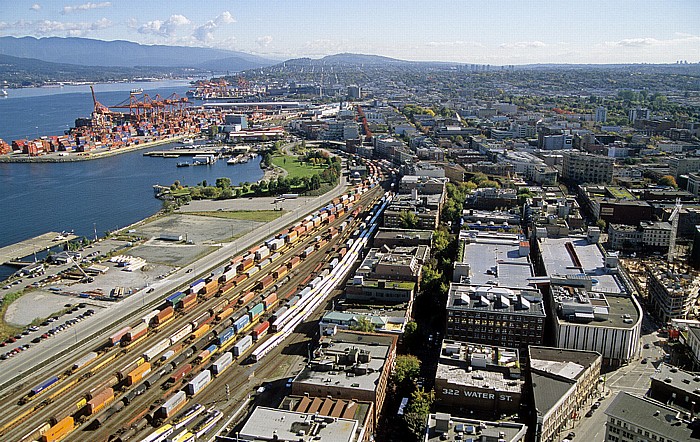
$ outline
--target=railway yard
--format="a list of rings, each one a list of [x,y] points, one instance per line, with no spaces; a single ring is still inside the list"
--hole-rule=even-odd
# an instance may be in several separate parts
[[[313,324],[339,292],[334,288],[346,279],[373,233],[382,210],[392,196],[380,186],[381,174],[377,165],[369,163],[369,179],[348,188],[345,193],[259,244],[231,256],[214,266],[196,265],[199,275],[189,274],[187,283],[166,292],[135,315],[128,316],[90,343],[47,366],[25,371],[20,381],[5,386],[0,394],[0,439],[10,441],[115,441],[210,440],[232,427],[250,396],[261,386],[296,374],[306,355],[306,341],[314,337],[318,327]]]

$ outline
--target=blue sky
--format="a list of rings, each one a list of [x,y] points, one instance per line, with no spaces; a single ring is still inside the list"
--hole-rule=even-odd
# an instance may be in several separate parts
[[[127,40],[140,43],[214,47],[248,52],[279,59],[307,56],[314,58],[341,52],[373,54],[412,60],[429,60],[492,64],[563,63],[671,63],[681,60],[700,63],[700,0],[561,0],[484,0],[480,1],[462,0],[279,0],[235,1],[184,0],[42,1],[0,0],[0,35],[23,36],[77,36],[107,40]]]

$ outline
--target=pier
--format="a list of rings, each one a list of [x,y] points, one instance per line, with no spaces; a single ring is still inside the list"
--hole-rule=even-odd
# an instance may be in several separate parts
[[[56,232],[50,232],[4,247],[0,248],[0,264],[4,264],[19,261],[23,258],[37,252],[40,252],[76,239],[79,236],[72,234],[67,234]]]
[[[223,152],[221,148],[216,149],[212,148],[196,149],[185,148],[181,149],[163,150],[146,152],[142,155],[146,156],[157,157],[174,157],[185,156],[208,155],[218,155]]]

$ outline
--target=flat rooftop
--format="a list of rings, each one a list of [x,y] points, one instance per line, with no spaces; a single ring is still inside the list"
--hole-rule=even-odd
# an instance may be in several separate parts
[[[502,287],[519,288],[526,288],[530,285],[528,279],[535,275],[528,254],[521,255],[521,243],[523,239],[520,235],[495,232],[478,232],[472,230],[460,233],[460,241],[464,241],[463,256],[463,262],[470,265],[469,283],[473,285],[494,285]]]
[[[272,440],[285,441],[299,441],[302,433],[310,439],[316,437],[325,442],[354,442],[357,428],[359,424],[356,420],[336,417],[327,417],[313,414],[262,407],[256,407],[237,436],[243,441],[268,441]]]
[[[676,367],[665,364],[662,363],[652,375],[650,378],[659,382],[665,383],[675,388],[686,391],[694,395],[699,395],[696,390],[700,390],[700,376],[692,373],[681,370]]]
[[[630,295],[623,294],[615,295],[608,295],[601,293],[588,293],[582,298],[575,294],[581,289],[558,286],[551,286],[554,302],[563,305],[566,309],[577,310],[591,315],[587,321],[578,320],[574,318],[564,316],[561,309],[557,308],[557,320],[562,323],[575,323],[584,326],[628,329],[635,327],[640,317],[640,311]],[[598,314],[601,309],[605,310],[605,314]],[[569,293],[575,293],[571,297]]]
[[[294,379],[294,384],[301,385],[305,384],[320,385],[374,392],[389,354],[391,346],[396,338],[392,336],[386,336],[344,332],[339,332],[331,337],[322,337],[321,346],[315,353],[312,359]],[[369,355],[369,357],[363,359],[363,355]]]
[[[493,441],[502,440],[505,442],[518,442],[524,439],[527,432],[527,426],[521,423],[509,422],[498,422],[482,421],[458,417],[445,413],[429,414],[425,441],[430,442],[435,442],[447,440],[460,440],[463,442],[475,442],[485,440]]]
[[[448,293],[447,309],[455,309],[493,311],[504,314],[535,316],[542,317],[546,316],[540,292],[532,288],[528,289],[511,289],[502,287],[484,286],[476,286],[464,284],[452,283]]]
[[[604,267],[605,257],[596,243],[589,243],[587,239],[582,237],[565,237],[563,238],[542,238],[538,240],[545,269],[547,276],[585,274],[595,278],[593,291],[616,294],[628,292],[626,288],[616,275],[608,273]]]
[[[595,363],[601,356],[597,351],[573,350],[553,347],[535,346],[529,346],[529,352],[530,368],[568,379],[577,380],[580,376],[587,368]]]

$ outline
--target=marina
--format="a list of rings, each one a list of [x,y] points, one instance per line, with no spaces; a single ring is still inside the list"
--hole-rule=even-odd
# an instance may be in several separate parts
[[[41,235],[28,239],[0,248],[0,264],[6,264],[19,260],[32,254],[47,250],[78,238],[78,236],[71,233],[61,232],[48,232]]]

